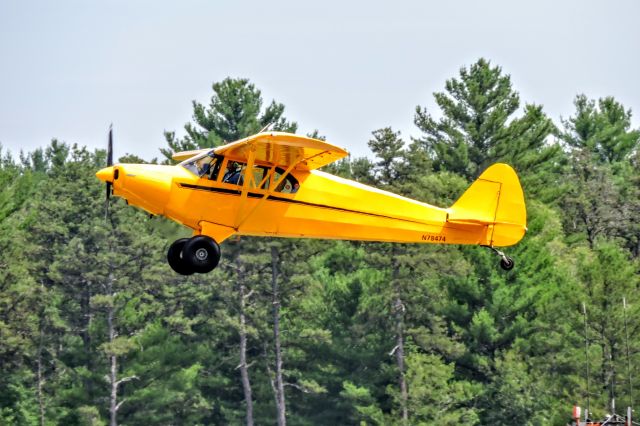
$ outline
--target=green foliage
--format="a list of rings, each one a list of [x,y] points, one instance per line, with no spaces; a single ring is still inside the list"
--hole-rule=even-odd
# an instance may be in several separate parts
[[[77,411],[78,416],[77,419],[79,425],[86,426],[103,426],[107,424],[104,420],[101,419],[100,413],[97,407],[91,406],[80,406]]]
[[[365,388],[357,386],[350,382],[346,381],[343,383],[344,389],[341,393],[341,396],[347,400],[354,408],[357,413],[356,417],[351,419],[356,421],[359,419],[359,424],[374,424],[381,425],[385,424],[384,415],[381,409],[375,405],[375,401],[372,397],[370,391]]]
[[[631,130],[631,110],[625,110],[623,106],[612,97],[600,98],[597,103],[587,98],[583,93],[575,98],[574,103],[576,110],[575,115],[563,121],[564,130],[562,134],[563,141],[571,148],[592,153],[598,161],[612,163],[628,159],[640,142],[640,130]]]
[[[512,87],[510,76],[504,74],[499,66],[492,67],[489,61],[482,58],[468,68],[461,68],[459,79],[454,78],[446,81],[445,91],[433,94],[443,117],[437,120],[424,108],[417,106],[414,122],[422,132],[422,136],[414,141],[412,152],[415,159],[424,165],[429,157],[436,171],[448,171],[461,175],[469,181],[474,180],[490,165],[496,162],[509,163],[518,172],[529,194],[552,202],[564,189],[558,176],[565,159],[560,146],[550,142],[550,138],[556,131],[556,127],[540,106],[527,104],[523,107],[521,116],[515,116],[520,107],[520,96]]]
[[[591,153],[584,152],[576,155],[571,168],[567,174],[572,183],[562,198],[560,204],[564,210],[568,213],[565,217],[565,229],[572,234],[582,234],[580,239],[586,239],[592,248],[599,237],[610,238],[620,234],[628,224],[624,215],[624,210],[620,208],[623,203],[621,192],[615,183],[612,167],[608,164],[594,163]]]
[[[379,160],[375,164],[373,175],[378,182],[383,185],[390,185],[401,178],[402,164],[404,157],[403,153],[404,143],[400,137],[400,132],[395,132],[389,127],[372,132],[374,138],[369,141],[369,148]]]
[[[434,93],[436,101],[444,117],[437,121],[424,108],[416,107],[415,125],[425,134],[417,141],[434,161],[434,169],[456,172],[470,179],[476,178],[486,167],[495,162],[502,161],[509,163],[521,172],[533,171],[551,161],[558,152],[558,148],[546,146],[545,140],[554,130],[554,126],[539,106],[525,105],[523,117],[511,117],[520,107],[519,94],[513,90],[510,75],[503,75],[500,67],[494,67],[482,58],[468,68],[460,68],[460,79],[451,79],[446,82],[446,92]]]
[[[479,391],[480,387],[469,382],[455,379],[454,364],[446,364],[438,356],[414,353],[407,356],[407,380],[410,391],[409,406],[412,424],[422,425],[439,424],[446,425],[477,424],[479,420],[476,410],[471,404]]]

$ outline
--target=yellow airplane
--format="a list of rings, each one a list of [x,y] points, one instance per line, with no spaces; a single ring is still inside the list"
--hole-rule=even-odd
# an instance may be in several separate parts
[[[97,177],[108,184],[106,190],[153,215],[162,215],[192,229],[194,237],[180,239],[171,244],[167,255],[170,266],[179,274],[205,273],[214,269],[221,258],[219,243],[233,235],[336,239],[409,243],[468,244],[488,246],[499,255],[501,268],[508,270],[513,269],[514,261],[496,248],[512,245],[520,241],[526,230],[526,211],[523,193],[516,172],[507,164],[495,164],[489,167],[450,208],[440,208],[323,172],[319,168],[346,156],[348,151],[321,140],[282,132],[263,132],[216,148],[176,153],[172,158],[182,162],[176,165],[122,164],[111,165],[97,172]]]

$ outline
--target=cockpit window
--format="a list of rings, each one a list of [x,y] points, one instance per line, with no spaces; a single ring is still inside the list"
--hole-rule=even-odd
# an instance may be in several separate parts
[[[300,185],[293,175],[287,175],[283,181],[279,183],[275,190],[277,192],[295,194],[298,190]],[[280,168],[276,168],[274,175],[274,182],[278,182],[281,176],[285,171]]]
[[[212,180],[216,180],[218,175],[222,160],[222,157],[215,154],[213,150],[205,155],[183,164],[186,169],[199,176]]]
[[[249,190],[254,190],[258,189],[263,191],[271,189],[276,192],[288,194],[295,194],[299,188],[299,182],[293,175],[289,174],[281,181],[279,180],[286,171],[278,167],[274,168],[272,167],[255,164],[250,172],[247,171],[247,164],[243,162],[231,160],[227,160],[221,180],[224,183],[241,186],[245,183],[245,179],[249,179]],[[184,164],[189,170],[193,171],[197,169],[200,176],[207,175],[207,166],[211,171],[209,175],[214,181],[217,177],[222,164],[222,157],[215,156],[213,164],[208,164],[205,157]],[[276,188],[271,187],[277,184]]]
[[[250,184],[250,188],[261,189],[265,190],[269,188],[270,168],[266,166],[254,165],[252,172],[252,179]]]

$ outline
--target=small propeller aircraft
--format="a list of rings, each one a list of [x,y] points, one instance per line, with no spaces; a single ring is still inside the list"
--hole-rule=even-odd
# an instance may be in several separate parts
[[[469,244],[489,247],[501,257],[500,266],[507,271],[513,268],[514,261],[496,248],[516,244],[526,232],[526,211],[523,193],[516,172],[507,164],[494,164],[487,169],[450,208],[440,208],[323,172],[319,168],[346,156],[348,151],[318,139],[281,132],[263,132],[216,148],[175,153],[173,159],[181,162],[176,165],[122,164],[112,165],[111,142],[108,152],[108,167],[97,172],[96,176],[107,184],[107,198],[111,193],[154,215],[162,215],[192,229],[194,237],[177,240],[168,248],[168,264],[179,274],[207,273],[216,267],[221,257],[219,244],[232,235],[336,239],[408,243]]]

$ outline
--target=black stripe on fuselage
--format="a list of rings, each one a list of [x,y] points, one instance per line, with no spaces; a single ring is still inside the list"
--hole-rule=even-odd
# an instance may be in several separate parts
[[[403,221],[426,225],[424,222],[410,220],[372,213],[348,209],[332,206],[295,200],[283,197],[269,195],[267,198],[268,201],[279,201],[294,204],[304,205],[312,207],[324,208],[339,211],[359,214],[383,218]],[[231,195],[241,196],[241,190],[228,189],[224,188],[219,188],[183,183],[179,183],[180,186],[189,189],[200,190]],[[247,196],[251,198],[263,198],[265,194],[248,192]]]

